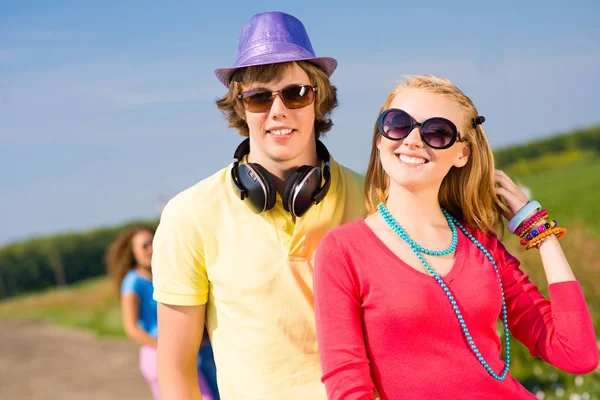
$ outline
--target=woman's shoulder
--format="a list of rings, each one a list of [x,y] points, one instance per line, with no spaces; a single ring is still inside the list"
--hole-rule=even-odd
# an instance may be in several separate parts
[[[471,235],[475,239],[482,244],[486,244],[491,243],[498,241],[498,235],[494,232],[485,232],[476,226],[472,226],[468,224],[465,220],[459,219],[455,219],[458,228],[466,235]]]
[[[361,217],[354,220],[347,222],[336,227],[332,229],[325,235],[324,239],[331,240],[337,240],[344,243],[354,240],[359,237],[364,233],[363,228],[365,222],[365,217]]]
[[[125,275],[122,281],[121,286],[121,294],[125,294],[129,292],[136,292],[136,287],[139,279],[141,279],[137,273],[134,269],[130,269]]]
[[[316,252],[320,253],[321,257],[336,258],[342,257],[347,260],[354,257],[356,252],[361,252],[365,249],[365,244],[369,243],[367,230],[368,228],[365,222],[365,216],[338,226],[329,231],[321,240]]]
[[[485,232],[475,227],[470,227],[461,221],[462,226],[466,229],[467,235],[471,235],[470,241],[474,247],[477,244],[471,239],[474,239],[495,258],[500,258],[505,261],[517,261],[513,255],[508,252],[505,245],[502,241],[502,236],[495,232]]]

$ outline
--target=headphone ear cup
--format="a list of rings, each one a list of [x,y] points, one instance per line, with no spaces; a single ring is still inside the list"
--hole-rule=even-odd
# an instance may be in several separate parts
[[[288,180],[284,189],[282,199],[283,205],[285,210],[295,215],[296,215],[296,205],[293,204],[296,190],[297,190],[307,176],[314,170],[318,170],[318,168],[304,165],[298,168]],[[303,187],[302,187],[298,197],[304,198],[303,194],[308,194],[308,197],[312,197],[314,190],[311,186],[309,193],[302,193],[308,191]],[[318,181],[317,188],[320,183],[320,181]],[[307,207],[302,213],[308,209]]]
[[[276,193],[274,185],[269,173],[265,168],[258,164],[252,163],[245,163],[238,166],[238,178],[246,189],[248,199],[252,210],[257,214],[269,210],[275,205],[276,197]]]

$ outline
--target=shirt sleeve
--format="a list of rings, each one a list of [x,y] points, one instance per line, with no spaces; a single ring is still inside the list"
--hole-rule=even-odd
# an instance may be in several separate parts
[[[139,295],[138,289],[137,286],[137,278],[135,274],[130,272],[125,275],[125,276],[121,284],[121,295],[124,295],[130,293],[135,293]]]
[[[203,250],[202,230],[198,225],[199,221],[190,214],[192,210],[185,200],[185,198],[175,197],[164,207],[161,217],[153,242],[152,273],[153,271],[154,299],[158,302],[173,305],[201,305],[207,302],[209,286]]]
[[[549,299],[545,298],[519,267],[519,261],[507,251],[498,240],[497,256],[502,262],[501,278],[504,288],[509,328],[513,336],[527,347],[532,356],[539,357],[558,368],[571,373],[589,373],[598,366],[598,351],[593,324],[581,287],[577,281],[558,282],[549,285]]]
[[[315,258],[314,291],[317,337],[323,373],[322,380],[326,388],[329,400],[368,400],[375,399],[374,388],[370,373],[370,364],[366,351],[361,319],[361,302],[356,277],[349,270],[346,256],[334,235],[330,233],[323,238],[318,247]]]

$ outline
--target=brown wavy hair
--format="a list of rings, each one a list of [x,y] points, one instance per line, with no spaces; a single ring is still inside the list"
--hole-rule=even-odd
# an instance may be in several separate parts
[[[332,85],[329,79],[321,68],[309,62],[303,61],[293,62],[279,63],[248,67],[237,70],[232,76],[227,94],[216,101],[217,107],[225,116],[229,123],[229,127],[237,129],[242,136],[249,137],[249,130],[245,118],[245,110],[238,96],[242,91],[243,86],[254,82],[261,83],[267,83],[282,78],[285,72],[296,64],[306,72],[312,85],[317,88],[314,104],[315,112],[314,134],[317,140],[332,128],[333,123],[329,116],[333,110],[338,104],[336,87]]]
[[[125,276],[136,264],[136,260],[133,251],[132,240],[135,235],[140,232],[148,232],[154,235],[155,229],[147,225],[138,225],[124,230],[109,246],[105,254],[105,261],[107,272],[113,281],[115,288],[120,297],[121,284]]]
[[[479,115],[471,99],[449,80],[431,75],[409,77],[389,94],[382,107],[380,113],[388,108],[397,94],[410,89],[419,89],[445,96],[458,103],[464,109],[464,118],[459,128],[466,145],[470,147],[470,156],[466,165],[461,168],[452,167],[443,180],[438,195],[439,203],[456,218],[463,221],[472,228],[478,229],[487,234],[494,233],[501,236],[504,229],[502,211],[508,209],[495,193],[494,170],[494,157],[484,131],[480,124],[474,129],[470,121]],[[378,204],[387,201],[390,181],[381,164],[378,153],[377,144],[380,137],[377,122],[375,122],[370,160],[365,180],[365,202],[369,214],[376,212]]]

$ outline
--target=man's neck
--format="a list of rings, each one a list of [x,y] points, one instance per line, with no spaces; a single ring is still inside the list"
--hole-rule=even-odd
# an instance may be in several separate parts
[[[316,153],[316,146],[311,149],[303,153],[292,159],[286,160],[278,160],[270,158],[263,154],[258,152],[251,152],[248,156],[248,161],[259,164],[267,170],[272,176],[278,193],[282,195],[285,185],[285,183],[297,169],[299,167],[303,165],[318,166],[321,164]]]

